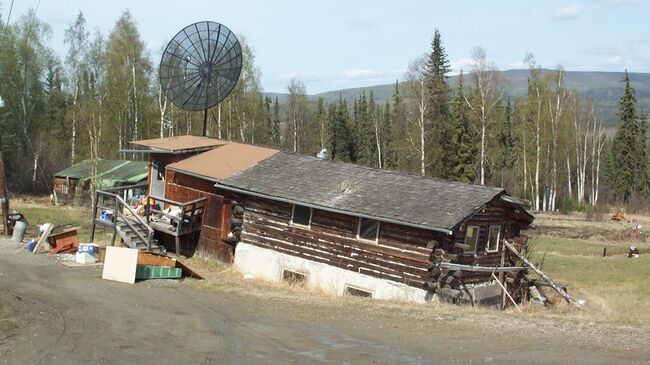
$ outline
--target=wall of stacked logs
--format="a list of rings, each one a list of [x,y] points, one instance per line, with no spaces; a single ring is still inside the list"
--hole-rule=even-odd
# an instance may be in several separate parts
[[[444,239],[445,234],[383,222],[380,224],[379,237],[376,243],[356,239],[358,218],[352,216],[314,209],[310,227],[291,225],[292,204],[247,196],[241,196],[241,203],[244,207],[244,219],[241,237],[243,242],[313,261],[324,263],[343,269],[397,282],[422,289],[430,277],[429,268],[432,251],[430,242]]]

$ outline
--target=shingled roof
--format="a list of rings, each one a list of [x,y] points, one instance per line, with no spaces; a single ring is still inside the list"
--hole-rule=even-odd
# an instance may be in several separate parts
[[[249,168],[224,179],[217,185],[230,189],[290,202],[363,216],[441,231],[449,233],[458,223],[475,212],[479,208],[499,195],[506,193],[504,189],[454,182],[438,179],[404,174],[284,152],[280,152],[264,160]]]

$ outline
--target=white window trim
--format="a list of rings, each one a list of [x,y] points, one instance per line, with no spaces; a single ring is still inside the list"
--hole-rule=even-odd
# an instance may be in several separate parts
[[[486,252],[490,253],[499,252],[500,244],[501,225],[490,225],[488,231],[488,237],[486,245]],[[499,229],[498,230],[497,237],[496,248],[492,250],[489,249],[490,245],[490,240],[491,232],[493,228]]]
[[[374,219],[370,219],[377,221],[378,224],[377,229],[377,234],[375,239],[371,240],[360,237],[360,233],[361,223],[362,219],[369,219],[360,217],[358,219],[357,229],[357,233],[356,238],[361,241],[366,242],[373,243],[377,244],[378,243],[379,233],[380,233],[381,221]]]
[[[467,234],[471,228],[475,227],[477,231],[475,238],[474,244],[468,246],[473,246],[473,249],[469,249],[465,250],[465,252],[472,253],[472,252],[476,252],[477,247],[480,233],[480,226],[478,225],[471,225],[466,227],[465,232],[465,236],[463,242],[463,244],[467,245]]]
[[[302,205],[301,206],[309,208],[310,211],[309,216],[309,221],[308,225],[304,225],[299,223],[294,223],[294,218],[295,208],[297,204],[293,204],[292,207],[292,211],[290,225],[300,227],[306,228],[310,228],[311,226],[312,219],[313,215],[313,208]]]

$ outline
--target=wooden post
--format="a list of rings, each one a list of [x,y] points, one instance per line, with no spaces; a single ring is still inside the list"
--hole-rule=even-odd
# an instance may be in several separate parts
[[[501,302],[501,310],[505,309],[506,301],[507,288],[507,284],[505,281],[505,273],[501,272],[499,274],[498,280],[501,284],[502,289]],[[500,266],[502,267],[505,266],[505,246],[502,245],[501,250]]]
[[[99,197],[99,193],[96,192],[95,195],[92,212],[92,223],[89,238],[90,243],[93,243],[95,234],[96,224],[98,206],[99,202],[98,201]]]

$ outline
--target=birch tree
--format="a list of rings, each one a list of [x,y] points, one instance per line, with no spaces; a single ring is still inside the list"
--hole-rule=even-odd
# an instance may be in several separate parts
[[[409,133],[408,138],[409,146],[417,153],[419,160],[419,173],[424,177],[427,165],[425,148],[427,140],[427,128],[428,124],[427,113],[428,104],[427,99],[427,91],[425,79],[426,75],[426,56],[420,56],[409,63],[407,73],[408,93],[414,104],[416,109],[415,113],[410,113],[411,122],[415,127],[413,133]]]
[[[480,135],[479,177],[481,185],[485,185],[485,181],[487,137],[488,128],[493,123],[494,119],[495,108],[498,106],[504,94],[498,79],[495,67],[487,63],[486,52],[482,47],[475,47],[472,53],[472,65],[471,65],[473,84],[473,96],[472,101],[465,96],[465,101],[475,116],[478,122],[474,127]]]
[[[288,125],[291,127],[292,143],[291,149],[292,147],[293,152],[300,152],[300,144],[302,141],[302,134],[304,131],[304,126],[307,108],[307,102],[306,89],[302,81],[292,77],[287,87],[288,94],[287,108],[289,121]]]
[[[86,28],[86,22],[82,12],[80,10],[75,20],[66,30],[64,43],[68,45],[68,53],[66,58],[69,92],[72,97],[72,108],[70,109],[71,133],[71,145],[70,160],[71,164],[76,164],[77,136],[79,105],[78,107],[81,85],[81,80],[86,69],[85,61],[87,58],[89,33]]]

